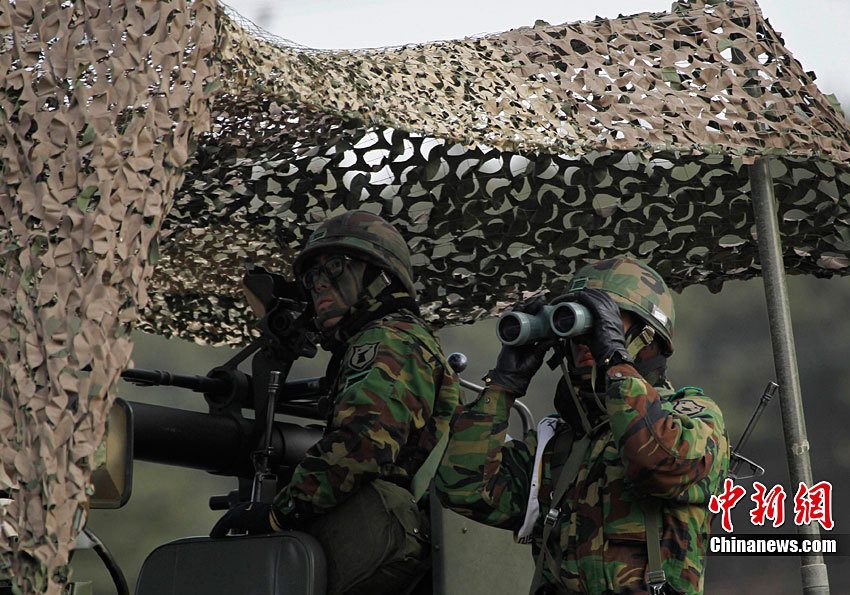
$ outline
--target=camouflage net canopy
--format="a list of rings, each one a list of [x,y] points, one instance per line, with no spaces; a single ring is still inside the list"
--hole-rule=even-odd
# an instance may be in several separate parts
[[[132,1],[116,0],[0,0],[0,319],[0,581],[11,577],[15,593],[64,593],[69,577],[69,556],[89,510],[89,474],[104,461],[104,434],[118,372],[127,366],[133,348],[130,332],[146,299],[159,230],[177,188],[181,187],[193,137],[209,128],[209,98],[204,85],[220,78],[210,57],[215,43],[217,6],[213,0]]]
[[[223,14],[218,18],[218,59],[225,73],[214,105],[212,131],[201,137],[184,184],[163,227],[157,264],[141,329],[215,343],[244,343],[253,320],[238,290],[244,258],[289,274],[290,261],[319,221],[346,208],[363,208],[393,221],[410,243],[423,308],[435,326],[471,321],[497,313],[522,290],[561,290],[570,274],[587,261],[628,253],[647,261],[677,290],[698,282],[718,291],[725,279],[747,279],[760,273],[747,165],[763,155],[772,157],[786,267],[792,273],[826,276],[849,273],[850,130],[842,115],[785,47],[753,1],[676,2],[669,12],[552,26],[544,23],[491,36],[375,50],[318,51],[267,38]]]

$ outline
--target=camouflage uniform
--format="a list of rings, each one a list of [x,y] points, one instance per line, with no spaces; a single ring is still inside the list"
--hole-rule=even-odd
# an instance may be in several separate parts
[[[445,361],[436,340],[417,317],[408,311],[401,311],[371,322],[348,341],[332,391],[333,411],[324,437],[307,451],[305,458],[295,469],[291,482],[278,496],[276,504],[283,515],[296,511],[319,514],[330,511],[372,479],[381,478],[408,487],[411,478],[448,427],[449,420],[457,405],[459,392],[457,377]]]
[[[329,594],[345,592],[392,593],[416,579],[426,567],[420,562],[430,555],[421,515],[410,491],[410,481],[444,433],[459,402],[459,383],[430,330],[418,316],[408,249],[401,235],[380,217],[355,210],[330,219],[315,231],[293,265],[297,276],[313,256],[338,252],[389,273],[393,284],[374,287],[364,279],[364,297],[324,334],[323,346],[333,351],[327,374],[332,381],[331,410],[323,438],[308,450],[286,487],[274,498],[272,525],[292,525],[309,531],[320,541],[329,557]]]
[[[661,563],[670,587],[685,593],[703,592],[703,569],[710,519],[706,506],[729,466],[729,446],[721,413],[715,403],[695,387],[675,391],[662,379],[655,388],[630,364],[618,364],[605,371],[605,400],[609,424],[592,437],[577,472],[560,504],[561,513],[550,539],[550,552],[559,562],[559,576],[553,576],[548,567],[543,570],[544,584],[555,587],[554,592],[603,594],[647,592],[647,537],[641,500],[660,501],[662,516]],[[452,434],[435,482],[443,504],[479,522],[516,531],[521,527],[528,507],[538,436],[533,430],[523,439],[504,443],[513,395],[494,386],[487,388],[475,402],[465,407],[452,421]],[[535,557],[541,546],[544,519],[550,508],[553,488],[552,463],[557,458],[561,467],[566,454],[555,448],[570,430],[567,423],[559,423],[543,451],[537,497],[539,512],[531,533]],[[672,312],[669,321],[660,313],[654,326],[665,328],[664,338],[671,339]],[[623,310],[623,296],[611,296]],[[634,298],[636,287],[622,294]],[[587,286],[601,285],[591,279]],[[645,303],[642,310],[653,312]]]

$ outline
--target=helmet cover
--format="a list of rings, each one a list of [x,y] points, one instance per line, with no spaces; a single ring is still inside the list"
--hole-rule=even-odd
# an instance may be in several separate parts
[[[399,280],[411,297],[416,298],[409,249],[405,240],[395,227],[379,216],[363,211],[350,211],[327,219],[312,233],[301,253],[294,259],[293,268],[296,278],[300,277],[306,264],[314,257],[320,254],[340,253],[373,265]]]
[[[673,351],[673,331],[675,315],[672,295],[667,285],[661,276],[646,264],[630,257],[618,257],[599,261],[586,265],[576,272],[570,284],[569,293],[590,287],[600,289],[608,293],[621,310],[632,312],[649,325],[665,339],[664,355],[669,356]]]

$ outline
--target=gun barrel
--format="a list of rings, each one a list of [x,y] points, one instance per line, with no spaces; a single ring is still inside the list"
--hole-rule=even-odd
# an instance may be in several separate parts
[[[329,393],[330,383],[326,377],[313,377],[309,378],[297,379],[285,382],[280,392],[280,402],[304,400],[305,399],[314,399],[325,395]]]
[[[121,378],[138,386],[146,387],[155,386],[174,386],[204,393],[211,405],[233,398],[241,407],[253,408],[253,403],[250,397],[251,389],[251,377],[236,370],[227,370],[223,368],[216,368],[208,376],[186,375],[175,374],[165,371],[133,368],[121,372]],[[305,402],[314,401],[329,393],[329,381],[324,377],[309,377],[287,381],[281,386],[276,412],[322,419],[323,416],[310,411]]]
[[[204,393],[223,393],[229,391],[231,384],[226,378],[213,378],[204,376],[175,374],[166,371],[132,368],[121,372],[121,378],[139,386],[174,386]]]
[[[771,381],[767,385],[758,405],[750,419],[735,448],[734,451],[740,453],[745,445],[758,422],[762,414],[778,388],[777,384]]]
[[[257,449],[257,434],[254,420],[246,419],[235,416],[208,414],[130,401],[134,423],[134,458],[139,460],[198,469],[218,474],[253,478],[252,453]],[[275,422],[271,441],[273,456],[279,466],[291,467],[299,463],[307,450],[321,438],[322,432],[318,429],[285,422]]]

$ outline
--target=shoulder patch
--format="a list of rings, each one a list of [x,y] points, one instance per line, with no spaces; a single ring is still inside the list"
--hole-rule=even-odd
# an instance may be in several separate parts
[[[688,416],[693,416],[703,412],[706,408],[706,407],[691,399],[678,399],[673,402],[673,410],[677,413]]]
[[[375,359],[377,355],[380,342],[363,344],[352,347],[351,353],[346,363],[348,367],[356,371],[360,371],[366,369]]]

